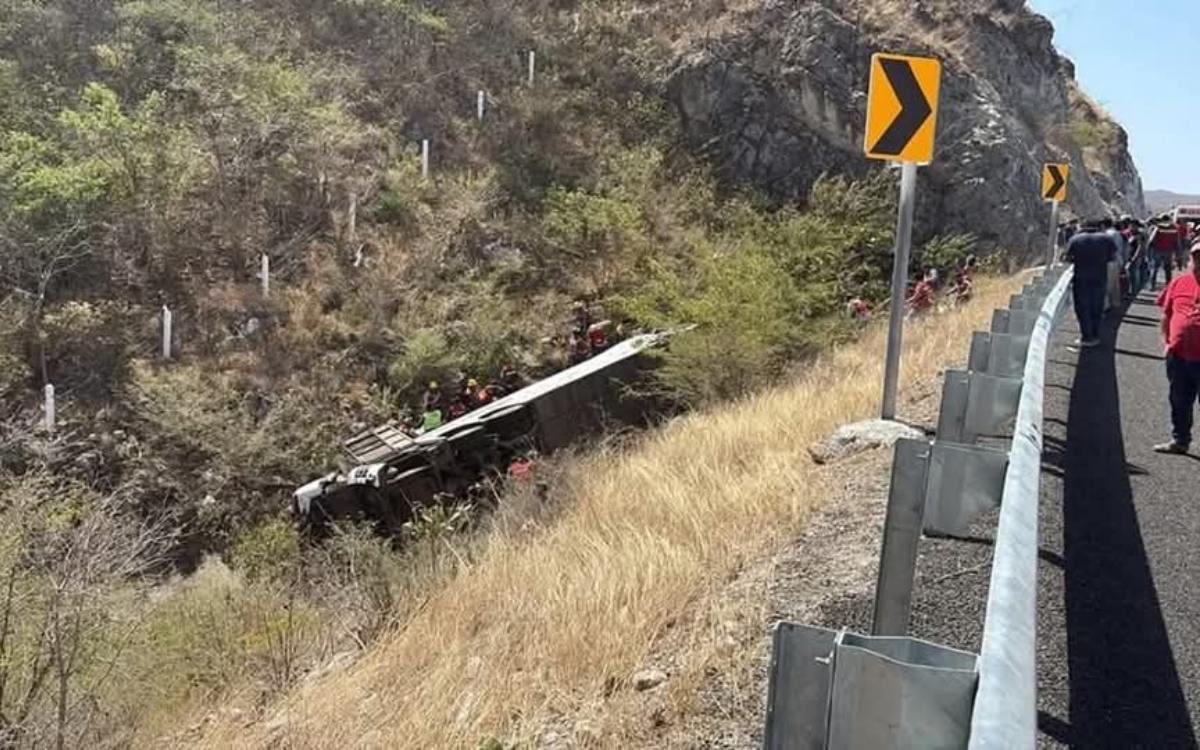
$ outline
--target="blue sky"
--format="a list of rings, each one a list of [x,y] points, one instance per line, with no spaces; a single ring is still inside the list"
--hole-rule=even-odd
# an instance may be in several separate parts
[[[1191,36],[1200,18],[1200,0],[1028,0],[1028,5],[1054,22],[1056,47],[1075,62],[1077,77],[1091,96],[1100,102],[1129,131],[1131,150],[1146,188],[1200,194],[1200,153],[1196,137],[1200,124],[1200,93],[1188,90],[1186,83],[1196,73],[1199,49]]]

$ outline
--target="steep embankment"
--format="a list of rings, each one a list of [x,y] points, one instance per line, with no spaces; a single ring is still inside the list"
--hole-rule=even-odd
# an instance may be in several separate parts
[[[926,232],[967,231],[1027,255],[1041,246],[1047,212],[1037,193],[1043,161],[1068,161],[1075,166],[1066,210],[1080,216],[1144,212],[1141,181],[1127,148],[1127,133],[1078,88],[1072,63],[1055,51],[1051,22],[1027,9],[1021,0],[827,0],[819,3],[722,3],[708,15],[697,13],[688,32],[674,38],[679,57],[669,88],[693,143],[709,150],[725,175],[751,181],[782,197],[801,196],[823,171],[861,173],[870,167],[861,153],[866,100],[864,89],[871,53],[883,51],[933,55],[944,62],[944,72],[935,161],[922,172],[918,227]]]
[[[810,461],[806,448],[843,422],[872,415],[878,403],[885,332],[880,325],[859,341],[818,361],[788,385],[749,400],[676,421],[626,452],[605,451],[583,459],[554,490],[562,512],[519,529],[497,529],[484,554],[401,623],[399,629],[355,666],[310,679],[248,726],[243,712],[226,705],[199,743],[209,747],[317,747],[506,748],[536,740],[537,747],[658,745],[664,733],[691,727],[704,710],[699,698],[713,682],[754,670],[767,626],[764,598],[753,592],[735,610],[724,599],[729,581],[800,533],[812,513],[843,479],[844,466],[821,470]],[[984,280],[978,298],[967,308],[908,326],[901,394],[935,396],[938,371],[961,358],[971,337],[1021,282],[1017,279]],[[646,666],[667,667],[669,684],[650,695],[636,693],[634,674]],[[739,746],[750,745],[763,694],[754,684],[746,686],[741,712],[750,718]],[[743,643],[727,631],[729,622],[751,633]]]

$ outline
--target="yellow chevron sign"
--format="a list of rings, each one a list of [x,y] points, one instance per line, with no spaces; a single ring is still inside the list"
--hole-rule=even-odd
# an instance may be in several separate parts
[[[1067,187],[1070,165],[1065,163],[1046,163],[1044,167],[1041,194],[1044,199],[1061,202],[1066,198]]]

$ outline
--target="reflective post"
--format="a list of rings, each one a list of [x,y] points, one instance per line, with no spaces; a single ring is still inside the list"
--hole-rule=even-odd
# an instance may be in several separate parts
[[[50,433],[54,433],[56,422],[56,414],[55,391],[53,384],[46,384],[44,388],[45,407],[44,422],[46,430]]]
[[[885,365],[882,416],[886,421],[896,417],[897,392],[899,378],[903,323],[907,294],[907,285],[918,166],[915,162],[903,162],[901,166],[901,182],[891,298],[887,351]]]
[[[1057,253],[1059,201],[1051,201],[1051,213],[1049,235],[1046,264],[1047,269],[1053,266],[1056,260]]]
[[[428,179],[429,175],[430,157],[430,147],[428,139],[423,139],[421,146],[421,174],[423,179]]]
[[[261,268],[260,272],[262,297],[265,299],[269,297],[270,287],[270,259],[267,254],[263,253],[261,257]]]
[[[477,94],[477,120],[481,122],[484,120],[486,101],[486,96],[484,90],[479,90]]]
[[[536,59],[536,52],[531,49],[528,53],[528,85],[532,87],[535,81]]]
[[[172,345],[172,332],[173,316],[168,307],[164,305],[162,309],[162,356],[165,361],[171,359]]]

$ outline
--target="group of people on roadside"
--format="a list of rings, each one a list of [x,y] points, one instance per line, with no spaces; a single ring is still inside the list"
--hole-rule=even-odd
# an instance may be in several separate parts
[[[1162,311],[1161,330],[1164,341],[1172,428],[1172,440],[1153,446],[1157,453],[1187,455],[1191,445],[1195,406],[1200,396],[1200,243],[1195,226],[1164,214],[1142,222],[1126,217],[1115,223],[1110,219],[1094,220],[1067,234],[1064,259],[1075,267],[1072,291],[1081,334],[1077,345],[1086,349],[1100,345],[1100,324],[1106,311],[1120,307],[1121,298],[1136,296],[1144,287],[1157,292],[1160,269],[1166,284],[1155,300]]]

